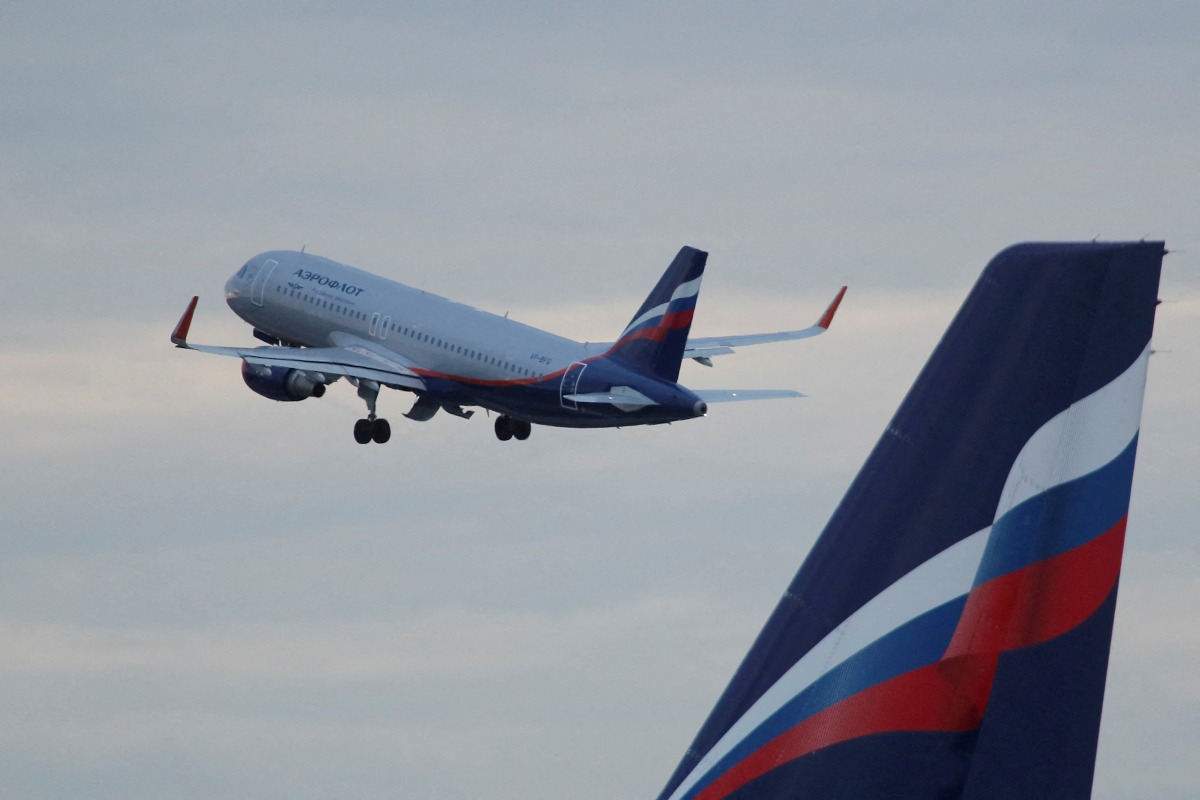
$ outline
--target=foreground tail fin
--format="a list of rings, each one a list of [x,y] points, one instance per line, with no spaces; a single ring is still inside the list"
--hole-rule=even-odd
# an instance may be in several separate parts
[[[1020,244],[999,254],[986,268],[662,793],[661,798],[929,798],[979,800],[986,798],[1087,798],[1090,793],[1115,602],[1163,244],[1139,243]]]
[[[611,349],[611,354],[640,370],[673,382],[677,381],[708,253],[689,247],[683,247]]]

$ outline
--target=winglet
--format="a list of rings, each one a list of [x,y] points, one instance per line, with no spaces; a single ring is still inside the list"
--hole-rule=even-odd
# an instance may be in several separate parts
[[[823,329],[828,329],[839,306],[847,290],[847,286],[843,286],[815,325]]]
[[[186,340],[198,301],[198,296],[194,296],[191,300],[187,308],[179,320],[171,336],[172,343],[181,348],[187,348],[188,345]]]

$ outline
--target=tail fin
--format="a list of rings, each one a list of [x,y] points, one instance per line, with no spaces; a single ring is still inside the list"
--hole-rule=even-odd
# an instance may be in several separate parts
[[[983,273],[660,796],[661,800],[737,798],[1023,798],[1088,798],[1090,791],[1163,245],[1159,242],[1023,244],[1001,252]]]
[[[677,381],[707,257],[706,252],[685,246],[681,249],[610,351],[612,355],[640,370],[673,382]]]

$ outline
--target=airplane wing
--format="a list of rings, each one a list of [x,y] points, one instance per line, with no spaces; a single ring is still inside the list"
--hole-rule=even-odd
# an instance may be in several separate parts
[[[795,398],[806,396],[799,392],[791,390],[701,390],[691,389],[691,391],[707,403],[713,403],[752,400]]]
[[[733,354],[736,347],[806,338],[824,333],[828,329],[848,287],[843,286],[815,324],[807,328],[799,330],[771,333],[692,338],[687,341],[683,357],[691,358],[707,366],[712,366],[710,358],[715,356]]]
[[[238,357],[250,364],[271,367],[282,367],[369,380],[395,388],[424,391],[426,387],[425,382],[413,369],[414,365],[406,362],[395,354],[357,337],[346,335],[336,347],[308,348],[281,346],[264,346],[249,348],[213,346],[191,344],[186,340],[199,297],[193,297],[171,336],[171,341],[179,348],[225,356]]]

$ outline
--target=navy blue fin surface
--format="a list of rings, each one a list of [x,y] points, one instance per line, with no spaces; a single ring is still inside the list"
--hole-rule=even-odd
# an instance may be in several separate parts
[[[1019,244],[1000,253],[988,264],[663,791],[659,800],[777,798],[1087,798],[1090,792],[1163,246],[1161,242],[1099,243]]]
[[[610,351],[612,355],[643,373],[654,375],[673,383],[677,381],[708,253],[685,245],[678,253]]]

